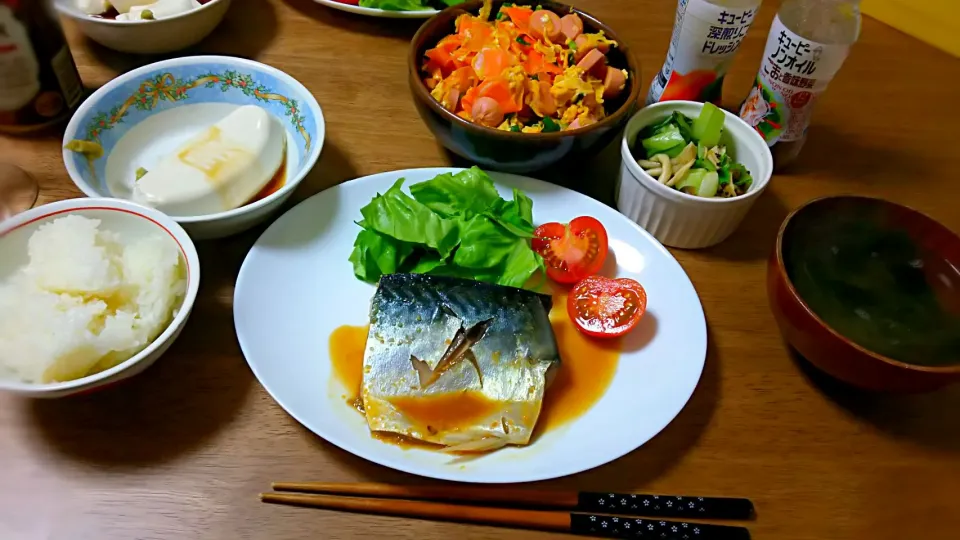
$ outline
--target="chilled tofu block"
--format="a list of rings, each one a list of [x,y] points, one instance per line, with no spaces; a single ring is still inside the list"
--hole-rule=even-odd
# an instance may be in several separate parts
[[[134,185],[133,200],[175,216],[198,216],[235,209],[247,203],[270,182],[283,165],[286,151],[286,134],[279,120],[260,107],[251,105],[241,107],[188,141],[147,171]]]

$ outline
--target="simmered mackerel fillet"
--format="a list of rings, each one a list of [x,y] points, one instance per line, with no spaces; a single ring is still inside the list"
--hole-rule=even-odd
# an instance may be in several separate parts
[[[462,279],[414,274],[395,274],[382,277],[370,306],[371,325],[364,356],[362,397],[368,425],[372,431],[390,432],[446,447],[451,451],[488,451],[507,445],[527,445],[540,414],[545,390],[560,360],[555,337],[548,318],[552,297],[518,289]]]

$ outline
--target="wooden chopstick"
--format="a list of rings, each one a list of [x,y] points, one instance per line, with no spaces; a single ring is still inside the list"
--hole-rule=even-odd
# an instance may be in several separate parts
[[[411,500],[271,492],[259,494],[262,502],[373,514],[490,525],[572,533],[617,538],[655,538],[659,540],[741,540],[750,538],[747,528],[629,517],[621,517],[553,511],[508,509],[470,506]]]
[[[454,486],[405,486],[370,483],[277,482],[272,485],[274,490],[281,491],[332,494],[385,498],[393,498],[464,502],[497,505],[518,506],[575,511],[651,517],[678,517],[690,519],[750,519],[755,511],[750,500],[739,498],[703,497],[687,497],[641,494],[628,494],[514,489],[508,488],[485,488]]]

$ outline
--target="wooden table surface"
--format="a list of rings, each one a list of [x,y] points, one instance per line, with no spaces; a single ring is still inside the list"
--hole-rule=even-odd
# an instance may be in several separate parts
[[[787,351],[777,331],[764,292],[765,261],[780,222],[791,209],[814,197],[851,192],[888,198],[915,207],[960,232],[955,144],[960,123],[960,61],[867,18],[861,40],[820,104],[801,161],[792,171],[775,177],[735,237],[711,250],[674,252],[701,295],[709,328],[710,349],[700,386],[685,409],[659,436],[628,456],[593,471],[547,483],[540,487],[747,496],[757,504],[754,538],[785,540],[863,539],[926,540],[957,538],[960,522],[955,503],[960,490],[960,387],[920,396],[882,397],[849,390],[815,373]],[[170,352],[145,374],[119,387],[78,399],[32,401],[0,395],[0,539],[192,539],[289,538],[530,539],[562,536],[472,526],[344,514],[264,505],[256,497],[273,480],[418,482],[415,478],[374,465],[337,449],[298,425],[264,392],[245,363],[234,336],[231,301],[236,271],[261,229],[236,238],[199,245],[205,279],[190,323]],[[296,196],[298,200],[347,179],[389,170],[451,163],[417,116],[406,87],[405,47],[419,24],[346,15],[306,0],[236,0],[221,28],[189,54],[217,53],[251,57],[289,72],[314,92],[324,111],[329,131],[319,164]],[[645,86],[662,63],[670,36],[676,2],[666,0],[598,0],[576,2],[614,25],[640,57]],[[60,155],[60,132],[19,139],[0,138],[0,157],[32,172],[42,184],[41,203],[80,195],[65,173]],[[73,52],[87,86],[95,87],[127,70],[155,59],[120,55],[91,43],[68,27]],[[726,105],[736,105],[749,89],[777,3],[768,0],[744,44],[725,89]],[[575,171],[548,171],[535,176],[576,186],[608,200],[620,154],[612,147]]]

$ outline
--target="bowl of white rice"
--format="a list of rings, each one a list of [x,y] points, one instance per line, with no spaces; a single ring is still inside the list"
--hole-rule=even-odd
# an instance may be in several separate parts
[[[175,221],[158,211],[120,199],[70,199],[38,207],[0,223],[0,390],[32,397],[50,398],[90,392],[138,374],[155,362],[174,342],[187,321],[196,298],[200,279],[198,254],[189,236]]]

